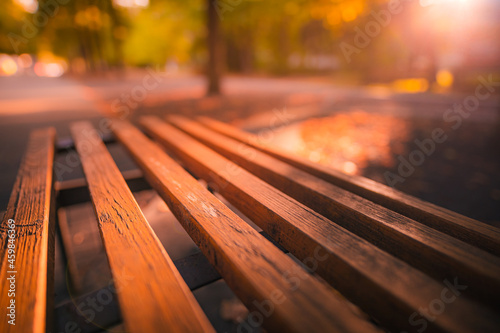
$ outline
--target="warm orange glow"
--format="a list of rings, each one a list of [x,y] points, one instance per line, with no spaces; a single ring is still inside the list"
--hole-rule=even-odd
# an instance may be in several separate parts
[[[318,6],[319,7],[315,7],[311,8],[310,13],[310,14],[313,19],[320,19],[324,17],[324,10],[326,10],[322,7]]]
[[[345,173],[352,174],[356,174],[358,169],[358,167],[353,162],[349,161],[348,161],[344,163],[342,169]]]
[[[341,15],[339,11],[332,11],[328,14],[327,19],[328,23],[331,25],[337,25],[341,23],[342,21]]]
[[[38,1],[36,0],[15,0],[15,4],[16,3],[20,6],[27,12],[31,13],[35,13],[38,9]]]
[[[55,55],[48,51],[43,50],[39,52],[38,57],[39,61],[35,63],[33,69],[34,73],[38,76],[45,77],[59,77],[64,74],[68,67],[66,60],[60,57]]]
[[[9,76],[13,75],[17,73],[18,67],[15,61],[11,58],[7,56],[5,56],[0,58],[0,74],[4,75]]]
[[[450,71],[444,70],[440,70],[436,75],[436,81],[441,87],[448,88],[452,86],[454,79],[453,75]]]
[[[409,93],[413,93],[424,92],[428,90],[429,85],[428,81],[424,78],[411,78],[409,79],[403,79],[394,81],[393,86],[393,87],[396,91]]]
[[[358,14],[356,11],[356,8],[353,6],[344,6],[341,11],[342,15],[342,19],[346,22],[349,22],[354,20],[357,18]]]
[[[348,112],[324,118],[306,120],[302,124],[278,131],[271,144],[290,151],[317,163],[341,170],[349,174],[358,174],[370,164],[379,165],[390,167],[395,163],[393,153],[404,153],[404,144],[409,136],[407,124],[404,120],[387,115],[372,114],[362,111]]]
[[[55,62],[47,63],[41,62],[37,62],[34,67],[34,71],[37,76],[44,77],[59,77],[63,75],[65,70],[63,64]]]

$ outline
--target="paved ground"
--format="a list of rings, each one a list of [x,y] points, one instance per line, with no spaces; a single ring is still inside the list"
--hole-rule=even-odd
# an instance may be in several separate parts
[[[86,96],[84,87],[75,81],[66,79],[54,79],[31,77],[0,77],[0,207],[0,211],[5,210],[21,159],[26,146],[29,133],[32,129],[45,126],[55,126],[59,137],[64,137],[69,135],[67,124],[72,121],[83,119],[87,119],[95,121],[101,116],[94,105]]]
[[[5,209],[29,131],[34,127],[54,125],[60,138],[68,137],[68,125],[71,121],[85,119],[96,121],[105,113],[134,119],[143,114],[181,113],[187,116],[208,115],[250,130],[268,129],[277,114],[292,114],[294,123],[313,117],[323,117],[360,110],[373,115],[387,115],[404,121],[409,131],[401,155],[406,158],[416,147],[413,140],[429,138],[434,128],[443,127],[446,131],[449,140],[438,145],[436,151],[403,182],[396,183],[396,188],[485,222],[494,223],[500,221],[500,156],[500,99],[498,94],[484,101],[470,117],[464,119],[457,129],[450,128],[450,124],[443,121],[444,114],[455,103],[462,103],[468,95],[396,94],[383,87],[362,88],[340,87],[324,79],[284,79],[229,77],[223,83],[223,97],[205,97],[203,78],[155,70],[131,72],[125,76],[108,76],[77,81],[69,78],[51,79],[28,77],[0,78],[0,211]],[[385,170],[397,173],[398,161],[395,153],[393,167],[370,164],[361,173],[383,183]],[[81,174],[75,169],[75,177]]]

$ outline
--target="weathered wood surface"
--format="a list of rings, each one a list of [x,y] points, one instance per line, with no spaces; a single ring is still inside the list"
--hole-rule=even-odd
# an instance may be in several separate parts
[[[274,246],[217,199],[164,152],[160,147],[149,140],[137,129],[128,123],[117,121],[113,123],[113,132],[129,151],[145,173],[146,177],[164,200],[189,234],[232,289],[254,315],[255,325],[263,321],[265,327],[271,330],[297,332],[374,332],[373,326],[351,312],[345,302],[338,298],[330,288],[306,272],[291,259]]]
[[[0,332],[33,332],[40,333],[45,332],[48,323],[50,329],[50,319],[52,315],[54,255],[54,234],[53,175],[52,169],[54,158],[55,130],[51,128],[34,130],[30,136],[27,150],[21,165],[8,206],[7,211],[0,227],[0,240],[1,244],[0,255],[1,260],[0,283],[0,311],[1,317]],[[7,309],[11,300],[15,300],[15,326],[8,323]],[[14,235],[15,253],[15,261],[9,262],[8,244],[9,235]],[[8,279],[13,275],[15,279],[15,295],[10,295],[10,284]],[[15,228],[10,228],[9,219],[15,220]],[[8,232],[15,229],[15,233]]]
[[[58,207],[63,207],[77,205],[77,204],[90,202],[90,198],[87,187],[87,184],[84,178],[78,178],[59,182],[55,182],[55,187],[58,194]],[[141,171],[137,169],[129,170],[122,171],[122,175],[126,181],[128,186],[133,193],[151,188],[144,179]]]
[[[71,129],[87,181],[113,277],[123,318],[128,331],[133,332],[172,332],[176,331],[191,332],[213,332],[211,325],[146,220],[107,149],[89,122],[80,122],[72,125]]]
[[[171,151],[197,176],[204,179],[235,206],[292,253],[311,267],[343,294],[371,315],[382,322],[383,326],[395,329],[412,329],[408,319],[417,309],[428,306],[429,301],[441,293],[443,285],[385,252],[363,239],[340,227],[289,197],[177,129],[163,122],[158,117],[142,117],[141,122],[147,132]],[[487,331],[495,331],[500,325],[492,312],[462,298],[447,310],[447,312],[428,325],[435,330],[458,332]],[[478,321],[477,317],[483,317],[484,321]]]
[[[327,181],[339,187],[354,193],[392,210],[470,244],[476,246],[500,257],[500,229],[488,225],[443,208],[421,200],[364,177],[348,175],[341,172],[315,163],[267,145],[256,135],[248,133],[227,124],[202,116],[199,121],[213,130],[251,146],[274,157]]]
[[[103,332],[103,328],[108,328],[123,322],[119,306],[117,297],[113,297],[110,301],[106,300],[106,304],[98,304],[103,311],[94,311],[91,316],[89,312],[92,310],[92,306],[88,300],[99,299],[105,294],[114,293],[115,289],[113,285],[109,284],[102,288],[78,296],[74,296],[69,300],[63,303],[58,304],[55,309],[55,320],[53,333],[68,332],[88,333]],[[221,277],[200,251],[181,259],[174,260],[174,264],[190,289],[195,290],[220,279]],[[87,320],[92,317],[91,321]]]
[[[242,143],[217,133],[197,123],[178,116],[169,116],[168,120],[181,129],[232,160],[265,181],[343,227],[355,233],[376,245],[440,280],[458,278],[468,285],[467,292],[497,305],[496,299],[500,296],[500,258],[408,218],[298,169]]]

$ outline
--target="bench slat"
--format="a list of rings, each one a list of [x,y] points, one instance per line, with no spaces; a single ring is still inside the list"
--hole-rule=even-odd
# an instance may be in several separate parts
[[[267,182],[333,221],[440,280],[447,278],[452,279],[457,276],[469,286],[468,292],[482,297],[486,300],[495,303],[491,296],[500,297],[500,258],[394,212],[318,178],[237,141],[219,134],[197,123],[178,116],[171,116],[167,119],[175,125],[240,165]]]
[[[500,229],[488,225],[443,208],[421,200],[364,177],[348,175],[336,170],[326,167],[266,145],[257,135],[245,132],[227,124],[205,117],[200,117],[199,121],[213,130],[251,146],[274,157],[327,181],[344,189],[352,192],[424,224],[498,256],[500,256]]]
[[[0,306],[2,315],[0,326],[0,332],[33,332],[40,333],[45,332],[47,323],[50,327],[53,293],[54,245],[54,205],[52,169],[54,157],[55,131],[52,127],[33,131],[30,136],[27,150],[18,173],[17,177],[5,216],[0,227],[0,239],[1,243],[0,256],[1,260],[0,285]],[[15,223],[15,262],[8,262],[9,219],[13,219]],[[15,326],[8,323],[9,317],[5,315],[11,300],[15,300]],[[7,278],[15,275],[15,295],[9,296],[10,284]],[[17,273],[8,273],[12,271]]]
[[[127,328],[131,332],[164,332],[168,331],[203,332],[214,331],[211,325],[146,220],[121,174],[108,151],[92,126],[89,122],[80,122],[72,124],[71,129],[82,164],[89,188],[114,281],[122,314]]]
[[[246,215],[300,259],[317,269],[318,273],[341,292],[370,314],[382,322],[384,326],[396,329],[411,329],[408,319],[416,309],[423,308],[428,305],[429,300],[441,293],[443,286],[422,273],[357,236],[338,226],[287,196],[192,138],[156,117],[142,117],[140,122],[153,137],[164,145],[185,163],[186,167],[200,177],[208,181],[210,186],[215,189]],[[478,310],[477,305],[462,299],[430,325],[436,329],[455,332],[492,331],[500,324],[490,311],[489,321],[476,321],[477,316],[488,317],[484,308]]]
[[[163,151],[160,147],[149,140],[137,129],[128,123],[121,121],[114,121],[112,128],[119,141],[122,142],[145,173],[146,177],[161,196],[195,242],[246,306],[252,311],[255,325],[263,322],[266,328],[282,331],[299,332],[374,332],[373,326],[355,315],[348,309],[347,304],[338,298],[331,289],[311,276],[223,204],[167,155]]]

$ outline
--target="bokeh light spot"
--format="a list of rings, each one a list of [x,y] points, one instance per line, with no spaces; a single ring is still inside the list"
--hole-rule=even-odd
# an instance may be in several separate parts
[[[436,82],[442,87],[443,87],[447,88],[452,86],[454,79],[453,75],[450,71],[446,70],[440,70],[436,75]]]
[[[8,57],[5,57],[0,60],[1,61],[0,68],[3,74],[4,75],[9,76],[13,75],[17,73],[18,67],[16,63],[12,58]]]

